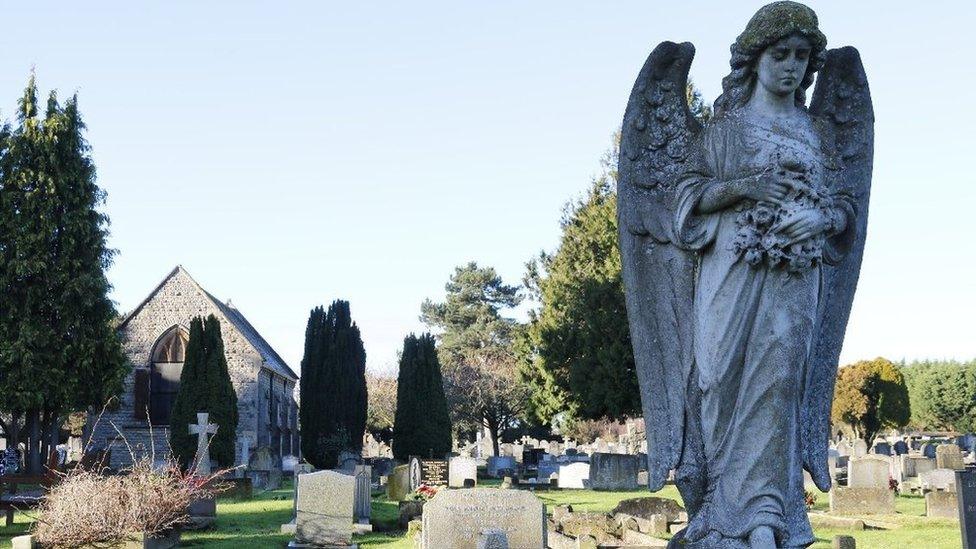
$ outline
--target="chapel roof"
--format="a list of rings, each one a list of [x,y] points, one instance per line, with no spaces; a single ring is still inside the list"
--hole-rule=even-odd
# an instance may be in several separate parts
[[[204,296],[211,301],[225,319],[240,332],[252,347],[259,353],[267,367],[276,373],[292,380],[297,380],[298,376],[237,308],[229,303],[224,303],[197,283],[182,266],[178,264],[134,310],[127,314],[117,328],[121,331],[130,320],[140,312],[143,308],[163,287],[172,277],[182,274],[199,289]]]

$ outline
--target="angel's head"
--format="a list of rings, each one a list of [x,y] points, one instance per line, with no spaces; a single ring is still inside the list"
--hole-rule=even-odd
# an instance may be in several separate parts
[[[815,73],[822,67],[825,59],[826,38],[819,30],[817,16],[813,10],[802,4],[790,1],[780,1],[763,6],[752,18],[731,48],[731,73],[723,79],[723,93],[715,102],[716,115],[742,107],[750,98],[758,83],[775,94],[793,93],[798,107],[805,104],[806,91],[813,82]],[[791,71],[802,71],[802,74],[793,74],[791,79]]]

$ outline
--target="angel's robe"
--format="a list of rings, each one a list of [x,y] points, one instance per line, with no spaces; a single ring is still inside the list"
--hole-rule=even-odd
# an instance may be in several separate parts
[[[799,407],[802,400],[805,369],[814,334],[821,287],[821,268],[818,263],[797,273],[763,264],[751,266],[732,248],[738,229],[736,220],[742,210],[754,206],[748,199],[718,212],[703,214],[697,208],[704,193],[721,182],[745,178],[775,167],[786,157],[805,166],[812,182],[829,190],[830,171],[814,121],[805,111],[791,123],[774,125],[736,111],[711,122],[705,132],[697,165],[681,180],[676,197],[675,237],[682,247],[699,251],[700,260],[694,295],[693,355],[701,396],[700,425],[707,480],[705,503],[689,527],[689,540],[714,531],[727,538],[743,538],[761,524],[773,528],[784,547],[803,547],[814,540],[805,511],[801,453],[799,447]],[[823,262],[832,263],[841,257],[851,239],[843,233],[823,236]],[[845,196],[831,195],[838,211],[847,215],[850,227],[853,210]]]

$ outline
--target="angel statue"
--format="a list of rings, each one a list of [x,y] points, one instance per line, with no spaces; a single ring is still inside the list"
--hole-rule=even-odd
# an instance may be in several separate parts
[[[873,112],[867,83],[857,50],[851,47],[828,50],[815,13],[803,4],[785,1],[766,5],[755,14],[732,46],[731,67],[711,118],[704,126],[689,112],[686,77],[695,51],[691,44],[660,43],[649,56],[636,81],[624,117],[619,168],[618,213],[626,301],[646,423],[650,490],[659,490],[671,472],[690,514],[689,525],[673,538],[669,548],[801,548],[815,542],[805,507],[804,468],[822,492],[830,489],[827,455],[830,411],[837,365],[860,267],[865,234],[873,152]],[[806,91],[819,73],[811,104],[806,107]]]

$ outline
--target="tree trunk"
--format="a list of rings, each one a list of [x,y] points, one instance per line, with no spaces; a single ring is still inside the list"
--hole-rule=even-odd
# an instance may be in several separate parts
[[[495,418],[488,414],[484,415],[484,425],[488,428],[492,443],[494,457],[500,455],[499,439],[500,435],[500,422]]]
[[[26,421],[28,426],[27,441],[25,453],[25,462],[28,474],[39,474],[41,471],[41,458],[40,454],[41,432],[41,419],[39,410],[34,409],[27,412],[26,417]]]

